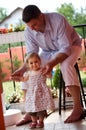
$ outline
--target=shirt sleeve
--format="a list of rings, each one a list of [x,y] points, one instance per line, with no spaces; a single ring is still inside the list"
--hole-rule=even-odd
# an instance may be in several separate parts
[[[20,86],[21,84],[21,87],[22,91],[23,89],[26,90],[27,90],[28,84],[27,82],[21,82]]]
[[[26,30],[24,32],[25,39],[26,49],[26,53],[29,54],[33,52],[38,53],[39,49],[39,48],[36,43],[35,39],[33,38],[33,34],[30,32],[29,31],[27,27]]]
[[[59,48],[59,52],[63,53],[67,53],[65,54],[70,55],[71,51],[72,40],[71,39],[71,31],[72,30],[71,26],[69,24],[63,16],[59,25],[59,28],[57,34],[58,42]],[[70,31],[70,27],[71,29]]]
[[[21,83],[21,89],[24,90],[22,89],[27,90],[27,88],[29,84],[28,85],[29,79],[28,81],[22,82]],[[29,70],[27,73],[26,71],[23,75],[23,77],[27,77],[29,74]]]

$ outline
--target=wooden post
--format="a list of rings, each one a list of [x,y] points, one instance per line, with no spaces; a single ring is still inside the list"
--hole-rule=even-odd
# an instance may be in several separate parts
[[[2,98],[1,94],[3,93],[2,83],[1,76],[1,68],[0,71],[0,130],[5,130],[5,127],[3,114],[3,109],[2,102]]]

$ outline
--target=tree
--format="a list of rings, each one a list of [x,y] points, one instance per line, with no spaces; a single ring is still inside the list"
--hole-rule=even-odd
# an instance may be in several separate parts
[[[72,25],[73,20],[71,19],[75,19],[72,17],[74,17],[75,11],[73,6],[70,2],[69,4],[64,3],[63,5],[62,3],[60,8],[57,8],[57,12],[61,13],[62,14],[66,17],[70,24],[71,23]]]
[[[1,21],[7,16],[7,12],[5,8],[0,7],[0,21]]]
[[[75,25],[86,24],[86,7],[85,9],[81,8],[78,12],[77,9],[74,8],[72,4],[72,3],[67,4],[65,3],[60,5],[62,6],[59,8],[57,8],[57,12],[58,12],[64,15],[67,19],[71,25]]]

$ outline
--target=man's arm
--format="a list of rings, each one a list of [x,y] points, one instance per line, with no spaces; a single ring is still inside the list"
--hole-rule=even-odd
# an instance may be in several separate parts
[[[50,63],[52,67],[53,67],[62,62],[68,57],[68,55],[64,53],[59,53],[54,59],[49,62],[49,65]]]
[[[11,75],[11,79],[16,81],[20,81],[20,80],[24,73],[27,69],[26,66],[25,62],[22,67],[21,67],[17,70]]]
[[[53,67],[62,62],[68,57],[68,55],[64,53],[59,53],[57,56],[45,65],[44,66],[42,70],[43,74],[45,75],[51,72],[53,68]]]

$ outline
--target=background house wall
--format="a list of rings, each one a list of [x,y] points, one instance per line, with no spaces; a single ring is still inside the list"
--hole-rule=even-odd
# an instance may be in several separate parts
[[[2,21],[0,23],[0,28],[9,28],[11,24],[15,27],[17,23],[20,23],[18,22],[22,20],[22,13],[23,9],[19,7],[17,8],[9,15]]]

